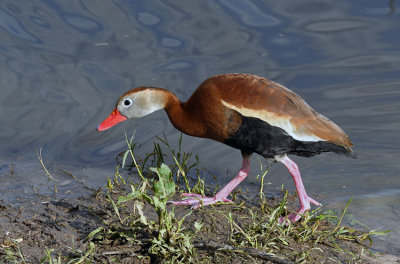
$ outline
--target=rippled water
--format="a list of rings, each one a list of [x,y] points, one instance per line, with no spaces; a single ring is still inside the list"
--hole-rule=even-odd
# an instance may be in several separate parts
[[[347,132],[355,144],[358,160],[327,154],[309,159],[294,157],[303,172],[306,188],[315,198],[333,208],[343,208],[350,197],[355,197],[349,212],[357,219],[374,229],[393,229],[391,237],[382,241],[378,239],[375,248],[393,253],[399,253],[400,187],[400,132],[400,40],[398,3],[394,1],[231,1],[225,0],[203,1],[16,1],[7,0],[0,2],[0,172],[2,200],[10,202],[37,194],[54,194],[53,183],[49,182],[36,157],[36,152],[42,147],[43,160],[59,180],[60,193],[64,187],[68,195],[85,193],[85,189],[57,169],[62,168],[71,172],[92,187],[104,184],[107,177],[113,174],[116,154],[125,149],[123,129],[130,133],[136,128],[136,140],[142,144],[142,154],[150,150],[155,136],[165,132],[172,144],[177,144],[179,134],[170,124],[162,111],[141,119],[127,122],[102,133],[95,132],[96,125],[106,117],[113,108],[117,97],[131,87],[145,85],[169,88],[184,101],[205,78],[216,74],[230,72],[241,72],[261,75],[283,84],[298,93],[317,110],[336,122]],[[203,166],[220,176],[223,182],[229,181],[226,170],[234,172],[241,166],[240,153],[220,144],[184,136],[184,150],[198,152]],[[287,188],[294,189],[290,175],[283,166],[276,164],[270,171],[268,180],[276,187],[284,183]],[[253,171],[257,171],[257,158],[253,157]],[[253,174],[246,183],[256,182]]]

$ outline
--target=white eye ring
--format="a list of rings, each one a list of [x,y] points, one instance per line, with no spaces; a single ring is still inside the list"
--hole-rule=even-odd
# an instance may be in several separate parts
[[[131,99],[127,98],[123,100],[123,106],[128,107],[132,105],[133,101]]]

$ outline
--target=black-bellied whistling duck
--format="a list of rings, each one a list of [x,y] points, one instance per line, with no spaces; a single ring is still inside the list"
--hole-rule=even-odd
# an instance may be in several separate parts
[[[243,164],[237,176],[213,197],[203,197],[197,194],[189,193],[182,194],[188,199],[172,203],[176,205],[190,205],[194,208],[219,202],[231,202],[227,197],[236,186],[245,179],[249,172],[250,165],[249,158],[254,152],[266,158],[281,162],[286,166],[294,180],[301,206],[297,213],[292,213],[287,217],[293,222],[297,221],[305,211],[310,210],[310,203],[320,206],[320,203],[308,196],[304,187],[297,164],[289,158],[288,154],[309,157],[325,152],[333,152],[350,155],[352,151],[353,144],[343,130],[327,118],[313,110],[302,98],[282,85],[261,77],[249,74],[221,74],[208,79],[200,85],[187,102],[182,102],[171,92],[165,89],[149,87],[138,87],[127,92],[120,97],[114,110],[98,127],[97,131],[103,131],[126,119],[142,117],[160,109],[164,109],[175,128],[186,134],[193,136],[212,139],[242,151]]]

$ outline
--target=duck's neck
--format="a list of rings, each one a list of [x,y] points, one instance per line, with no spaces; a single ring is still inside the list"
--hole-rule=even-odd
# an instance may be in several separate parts
[[[186,134],[193,136],[199,137],[203,137],[206,131],[205,132],[204,124],[202,124],[200,117],[190,111],[191,108],[185,107],[185,103],[182,103],[177,96],[168,90],[162,89],[163,95],[164,93],[166,103],[164,108],[171,122],[175,128]]]

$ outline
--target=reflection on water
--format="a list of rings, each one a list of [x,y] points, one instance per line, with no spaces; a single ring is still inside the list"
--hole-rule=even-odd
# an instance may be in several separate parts
[[[11,201],[34,196],[55,194],[53,184],[44,173],[36,157],[36,150],[43,146],[43,157],[50,170],[60,181],[59,195],[79,195],[88,191],[58,168],[66,169],[91,186],[100,186],[113,173],[115,155],[125,149],[123,129],[130,133],[136,128],[136,140],[142,144],[140,155],[150,151],[155,136],[165,132],[172,145],[177,144],[179,134],[171,125],[162,111],[138,120],[130,121],[102,133],[95,132],[96,125],[107,116],[114,106],[117,97],[131,87],[145,85],[169,88],[183,100],[187,99],[195,88],[207,77],[224,72],[244,72],[262,75],[286,85],[298,93],[317,110],[338,123],[350,136],[356,146],[357,160],[326,154],[311,159],[295,158],[303,173],[306,187],[316,198],[335,208],[343,207],[350,197],[354,196],[351,212],[370,227],[395,230],[389,241],[378,242],[377,248],[396,247],[400,231],[396,224],[399,219],[399,159],[400,62],[398,25],[399,16],[392,3],[366,1],[362,3],[345,1],[324,2],[312,0],[294,2],[290,1],[167,1],[157,2],[143,1],[91,2],[75,1],[59,2],[50,0],[19,2],[9,0],[0,2],[0,125],[0,169],[2,200]],[[240,153],[218,143],[184,136],[185,151],[195,150],[201,156],[202,165],[221,177],[222,183],[229,180],[226,169],[234,173],[241,165]],[[275,187],[283,183],[288,188],[294,188],[289,174],[283,166],[272,166],[269,179]],[[257,158],[253,157],[253,173],[257,165]],[[247,183],[256,182],[251,176]]]

